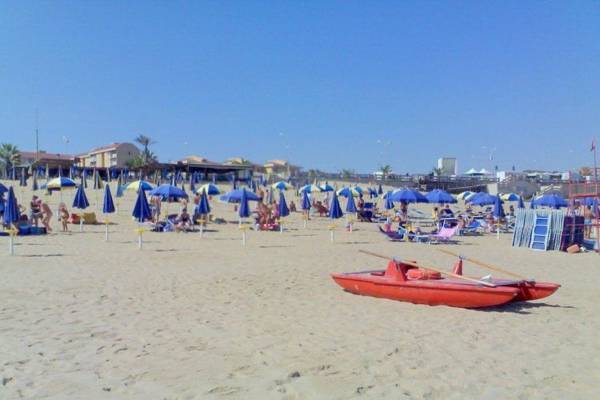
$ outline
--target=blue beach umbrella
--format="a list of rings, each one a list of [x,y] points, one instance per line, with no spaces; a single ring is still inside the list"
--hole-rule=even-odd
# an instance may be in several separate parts
[[[363,189],[359,187],[345,187],[337,191],[337,195],[339,196],[348,197],[352,196],[353,197],[358,197],[363,194]]]
[[[427,198],[419,192],[415,190],[411,189],[403,189],[398,191],[393,192],[391,196],[392,201],[396,202],[415,203],[428,203]]]
[[[155,196],[159,196],[161,199],[161,201],[176,202],[183,198],[188,198],[187,193],[183,190],[175,186],[164,184],[150,191],[148,195]]]
[[[482,206],[494,204],[497,196],[493,196],[487,193],[483,192],[478,192],[467,199],[467,203],[468,202],[474,205]]]
[[[59,177],[51,180],[46,184],[46,188],[48,191],[52,191],[61,190],[65,188],[74,188],[78,185],[72,180],[68,178],[64,177]]]
[[[75,194],[72,206],[74,208],[81,209],[81,210],[85,209],[89,207],[89,203],[83,187],[83,184],[80,184]]]
[[[102,180],[101,180],[99,172],[96,170],[94,170],[93,177],[93,190],[101,189],[102,187]]]
[[[242,194],[246,193],[245,194],[247,201],[259,201],[260,199],[255,193],[249,192],[244,189],[237,189],[227,193],[224,195],[220,196],[219,200],[222,202],[233,203],[240,203],[242,199]]]
[[[319,185],[321,189],[321,191],[326,192],[331,192],[335,191],[335,188],[329,184],[328,183],[324,183],[326,184]]]
[[[554,194],[549,194],[538,197],[532,201],[536,207],[543,206],[555,208],[568,207],[568,202],[562,197],[558,195]]]
[[[597,198],[595,198],[592,205],[592,209],[595,217],[598,218],[600,218],[600,206]]]
[[[126,187],[122,185],[117,185],[117,190],[116,197],[118,198],[123,197]]]
[[[211,210],[210,207],[207,194],[206,191],[202,191],[199,203],[196,210],[197,214],[209,214]]]
[[[146,195],[144,190],[139,190],[135,205],[133,210],[132,215],[138,222],[143,222],[151,218],[151,211],[147,200]]]
[[[250,216],[250,209],[248,201],[248,193],[244,187],[241,191],[239,213],[238,213],[240,218],[246,218]]]
[[[153,189],[153,187],[149,182],[142,180],[138,180],[129,183],[125,185],[125,190],[139,192],[141,187],[142,191],[148,191]]]
[[[293,187],[292,186],[292,185],[284,181],[279,181],[275,183],[270,186],[274,189],[283,190],[287,190]]]
[[[196,193],[201,193],[205,190],[206,194],[211,196],[220,194],[220,190],[219,189],[215,184],[211,183],[208,183],[201,186],[197,189]]]
[[[505,201],[520,201],[518,200],[522,197],[514,193],[508,193],[501,195],[501,199]]]
[[[520,209],[524,209],[525,207],[525,206],[522,196],[520,196],[518,202],[518,208]]]
[[[311,203],[307,192],[305,191],[303,192],[302,193],[302,200],[301,207],[302,209],[307,211],[310,210],[311,207]]]
[[[320,186],[312,184],[302,186],[299,190],[299,193],[316,193],[321,192],[323,191]]]
[[[370,198],[374,198],[378,197],[378,191],[374,188],[370,187],[366,190],[368,190]]]
[[[27,181],[26,172],[25,168],[22,168],[21,172],[19,185],[22,187],[26,187],[27,185]]]
[[[37,180],[37,173],[35,172],[34,171],[33,176],[32,190],[35,191],[39,190],[39,186]]]
[[[194,179],[194,175],[191,175],[190,178],[189,184],[189,188],[192,193],[196,193],[196,189]]]
[[[109,184],[105,186],[103,205],[103,213],[106,214],[114,213],[116,211],[113,200]]]
[[[434,189],[425,195],[429,202],[432,203],[442,204],[457,203],[457,201],[452,195],[447,192],[443,190],[438,189]]]
[[[343,213],[339,203],[338,197],[334,190],[330,206],[328,217],[331,219],[337,219],[342,217]]]
[[[493,215],[496,219],[504,218],[505,217],[505,213],[502,205],[502,201],[500,197],[501,196],[495,196],[495,200],[494,204]]]
[[[280,217],[285,217],[289,215],[290,213],[289,209],[287,205],[285,197],[283,191],[280,191],[278,209]]]
[[[381,195],[384,193],[383,189],[381,184],[379,184],[378,190],[378,194]]]
[[[4,193],[8,192],[8,188],[0,182],[0,195],[4,194]]]
[[[357,213],[358,210],[357,210],[353,195],[347,198],[346,211],[348,213]]]
[[[4,224],[8,225],[15,224],[18,222],[20,214],[18,204],[12,186],[8,190],[8,195],[5,206],[3,220]]]

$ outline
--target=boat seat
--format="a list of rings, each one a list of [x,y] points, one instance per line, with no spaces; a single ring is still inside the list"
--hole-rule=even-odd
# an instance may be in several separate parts
[[[438,272],[425,269],[417,268],[412,268],[407,271],[407,278],[410,280],[433,280],[442,279],[442,275]]]

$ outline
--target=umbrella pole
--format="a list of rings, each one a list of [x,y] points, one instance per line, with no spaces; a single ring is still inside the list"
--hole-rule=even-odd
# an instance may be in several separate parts
[[[307,222],[309,215],[309,211],[305,211],[304,215],[303,216],[303,226],[306,230],[307,226]]]
[[[82,213],[78,216],[80,216],[80,222],[79,220],[80,224],[78,225],[80,225],[79,230],[81,232],[83,232],[83,213]]]
[[[12,256],[15,254],[14,251],[14,236],[15,236],[17,232],[15,229],[11,228],[9,231],[9,255]]]
[[[279,222],[280,233],[283,233],[283,220],[280,219]]]
[[[333,224],[329,226],[330,234],[330,241],[333,243],[335,240],[335,228],[336,228],[335,224]]]
[[[109,221],[107,220],[105,220],[105,242],[108,242],[109,240],[109,228],[108,230]]]

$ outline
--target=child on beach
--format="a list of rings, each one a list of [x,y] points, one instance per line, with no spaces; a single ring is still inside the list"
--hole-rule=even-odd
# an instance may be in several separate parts
[[[67,232],[69,231],[68,226],[69,217],[69,213],[65,204],[66,203],[60,203],[59,208],[59,215],[58,217],[61,222],[63,232]]]
[[[53,214],[49,206],[46,202],[42,202],[41,204],[42,216],[42,223],[48,233],[52,231],[51,227],[50,226],[50,221],[53,215]]]

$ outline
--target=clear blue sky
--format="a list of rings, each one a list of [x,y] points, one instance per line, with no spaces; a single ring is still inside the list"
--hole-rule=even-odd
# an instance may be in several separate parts
[[[64,153],[63,135],[69,138],[68,152],[78,152],[114,141],[130,141],[141,132],[157,140],[154,150],[164,162],[194,153],[217,161],[239,155],[258,162],[283,157],[305,167],[332,170],[351,168],[368,173],[388,162],[396,172],[430,171],[439,156],[458,156],[460,169],[501,167],[564,169],[591,163],[590,145],[592,136],[600,137],[600,2],[484,1],[311,1],[191,1],[187,2],[117,1],[0,1],[0,142],[11,142],[26,150],[34,148],[35,109],[39,109],[41,149]],[[494,161],[488,161],[491,148],[496,148]]]

